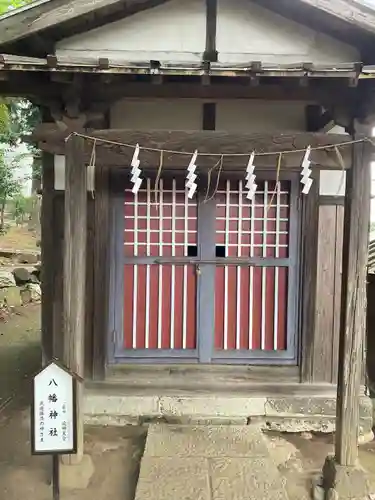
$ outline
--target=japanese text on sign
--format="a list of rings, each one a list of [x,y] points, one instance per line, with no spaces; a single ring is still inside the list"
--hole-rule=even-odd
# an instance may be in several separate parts
[[[74,378],[72,374],[65,370],[55,363],[51,363],[34,378],[34,396],[33,416],[34,424],[33,449],[35,453],[68,453],[74,451],[74,403],[73,396]]]

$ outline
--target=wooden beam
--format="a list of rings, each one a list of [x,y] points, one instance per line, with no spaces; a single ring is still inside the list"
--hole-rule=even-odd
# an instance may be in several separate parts
[[[106,349],[107,340],[109,288],[109,271],[108,256],[109,258],[108,243],[110,240],[109,217],[109,205],[110,201],[109,194],[109,170],[105,165],[97,164],[95,175],[95,201],[94,218],[95,222],[94,233],[94,277],[93,334],[93,378],[96,380],[103,380],[105,375]]]
[[[366,322],[366,275],[368,251],[368,238],[371,190],[369,145],[365,143],[359,143],[353,146],[353,161],[352,168],[347,172],[345,203],[343,249],[340,339],[337,396],[337,409],[335,451],[336,462],[340,465],[347,466],[355,466],[358,456],[359,406],[360,388],[362,368],[362,348],[364,339]],[[369,131],[357,122],[355,128],[355,138],[363,137]]]
[[[218,59],[218,53],[216,47],[216,41],[217,19],[217,0],[206,0],[206,43],[204,55],[204,60],[212,62],[216,62]]]
[[[267,83],[250,72],[246,80],[256,78],[258,85],[244,85],[244,79],[227,77],[224,81],[217,82],[211,77],[209,85],[202,85],[201,79],[191,81],[169,82],[165,77],[162,85],[156,85],[151,82],[130,81],[127,77],[117,76],[113,78],[110,84],[104,84],[99,75],[92,75],[85,79],[83,100],[87,103],[94,101],[111,102],[124,98],[194,98],[215,100],[222,99],[249,99],[279,101],[279,100],[300,101],[330,105],[347,105],[354,100],[357,94],[357,89],[348,87],[343,79],[337,80],[328,78],[311,81],[308,87],[299,87],[298,82],[289,78],[276,79],[274,84],[267,77]],[[7,80],[0,80],[0,95],[45,99],[60,99],[65,87],[69,84],[70,79],[63,82],[61,77],[58,81],[51,82],[50,78],[45,79],[38,75],[27,73],[21,75],[12,73]]]
[[[84,153],[85,143],[83,139],[74,135],[67,143],[66,151],[65,192],[65,207],[64,258],[63,302],[64,318],[64,361],[67,366],[80,377],[84,378],[84,349],[85,327],[85,292],[86,270],[86,241],[87,211],[86,170],[84,162]],[[78,463],[83,457],[83,384],[80,383],[77,390],[76,400],[77,410],[77,456],[70,459]]]
[[[116,8],[128,11],[140,10],[149,3],[149,0],[127,0],[125,7],[123,0],[73,0],[75,1],[67,6],[65,1],[56,5],[56,2],[45,2],[36,5],[27,6],[17,12],[10,13],[1,20],[0,40],[0,44],[12,42],[43,31],[47,29],[51,29],[63,23],[69,23],[77,18],[91,15],[104,9],[113,11]]]
[[[151,130],[145,131],[123,130],[104,130],[91,132],[94,138],[135,145],[137,143],[144,147],[193,153],[196,149],[201,153],[226,154],[244,154],[244,157],[229,156],[225,157],[223,170],[235,170],[242,171],[246,162],[246,155],[253,151],[260,152],[275,153],[288,150],[303,149],[309,145],[313,147],[330,145],[348,141],[348,135],[302,133],[266,134],[244,134],[213,131],[179,131]],[[123,167],[130,164],[134,149],[98,142],[96,146],[97,161],[113,166]],[[41,149],[56,154],[65,154],[65,144],[66,132],[55,131],[49,137],[45,135],[41,137],[34,134],[32,139],[37,142]],[[331,147],[330,151],[324,150],[312,151],[312,157],[313,162],[328,168],[342,169],[335,152]],[[188,155],[183,155],[164,152],[163,168],[174,169],[186,169]],[[140,156],[141,164],[143,169],[156,170],[159,164],[159,152],[142,150]],[[303,152],[289,154],[284,154],[282,158],[282,168],[300,168]],[[275,155],[257,156],[255,164],[259,167],[275,169],[276,162]],[[197,163],[201,172],[211,168],[218,158],[213,156],[200,156]],[[349,159],[351,152],[351,145],[339,148],[348,168],[350,164]],[[93,147],[93,140],[86,140],[85,155],[89,160]]]
[[[347,23],[367,31],[371,33],[375,33],[375,11],[373,8],[363,5],[363,3],[357,0],[331,0],[327,1],[315,0],[298,0],[303,4],[318,9]]]

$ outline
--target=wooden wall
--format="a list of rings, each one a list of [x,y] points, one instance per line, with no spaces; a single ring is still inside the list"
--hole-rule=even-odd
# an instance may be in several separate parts
[[[341,277],[344,212],[343,199],[319,196],[317,185],[315,193],[315,201],[313,195],[308,202],[312,206],[303,217],[302,224],[308,227],[302,227],[302,238],[305,230],[306,234],[304,243],[305,248],[303,256],[304,264],[301,283],[301,290],[303,295],[302,312],[302,343],[301,380],[306,382],[317,383],[321,382],[336,383],[337,377],[339,338],[339,328],[341,304]],[[314,201],[316,205],[314,210]]]
[[[341,277],[344,209],[344,205],[320,205],[319,210],[316,294],[315,305],[315,330],[313,377],[313,382],[336,382],[337,376],[339,337],[339,328],[341,304]]]

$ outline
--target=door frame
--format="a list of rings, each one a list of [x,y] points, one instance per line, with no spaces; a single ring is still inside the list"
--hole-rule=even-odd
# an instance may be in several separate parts
[[[286,351],[269,351],[255,350],[214,352],[215,303],[214,297],[216,264],[199,262],[210,259],[209,248],[215,248],[215,227],[211,222],[215,220],[216,200],[212,199],[205,203],[203,192],[198,192],[198,218],[197,222],[198,250],[198,258],[188,258],[189,262],[195,262],[199,269],[197,281],[196,302],[196,349],[127,349],[123,348],[124,338],[123,332],[124,318],[124,252],[123,248],[124,220],[124,194],[118,192],[111,200],[110,276],[108,341],[107,350],[109,364],[132,363],[205,363],[228,364],[245,364],[262,365],[283,364],[296,365],[298,358],[298,276],[300,247],[299,238],[299,189],[298,174],[282,174],[279,179],[291,181],[290,209],[289,248],[291,263],[288,274],[287,347]],[[270,172],[262,172],[257,175],[262,180],[276,180]],[[231,175],[229,180],[243,179],[243,175]],[[203,181],[203,189],[207,185]]]

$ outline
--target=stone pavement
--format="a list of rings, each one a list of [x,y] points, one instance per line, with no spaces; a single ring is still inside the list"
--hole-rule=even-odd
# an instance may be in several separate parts
[[[179,426],[163,424],[152,424],[149,428],[145,451],[142,461],[135,500],[288,500],[285,488],[285,482],[270,454],[265,438],[257,426]]]

